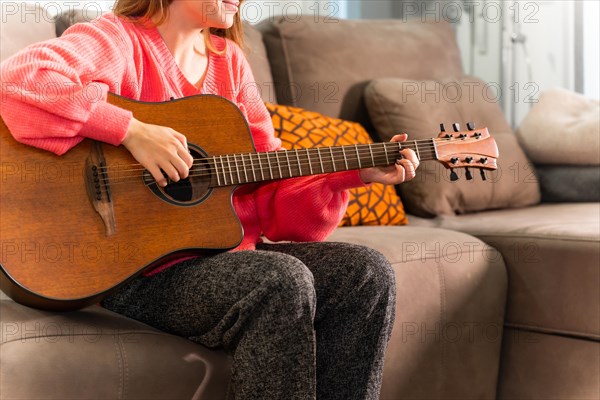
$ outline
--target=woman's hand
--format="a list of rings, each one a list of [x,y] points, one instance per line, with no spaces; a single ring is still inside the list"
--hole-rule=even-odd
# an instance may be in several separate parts
[[[170,179],[176,182],[187,177],[193,162],[193,157],[188,153],[187,141],[184,135],[170,128],[144,123],[134,118],[132,118],[126,135],[122,143],[131,153],[135,159],[147,169],[161,187],[167,186],[167,181],[161,170],[165,172]]]
[[[363,169],[360,172],[360,176],[364,183],[369,183],[376,182],[386,184],[397,184],[408,181],[414,178],[419,165],[419,161],[413,150],[407,149],[403,149],[399,152],[401,157],[394,165],[383,167],[378,167]],[[408,136],[407,134],[399,134],[401,135],[396,135],[390,140],[393,142],[403,142],[407,140]]]

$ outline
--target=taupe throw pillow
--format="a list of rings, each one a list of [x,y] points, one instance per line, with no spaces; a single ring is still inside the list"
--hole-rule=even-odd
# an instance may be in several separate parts
[[[413,181],[398,186],[406,209],[411,213],[420,216],[452,215],[491,209],[522,207],[539,203],[540,191],[534,168],[519,145],[514,134],[505,119],[499,106],[496,88],[472,77],[464,77],[457,80],[433,81],[418,81],[393,78],[373,80],[366,89],[365,98],[370,117],[381,139],[388,140],[396,133],[407,132],[410,139],[424,139],[437,136],[440,132],[440,123],[444,123],[449,131],[454,123],[460,123],[462,130],[467,130],[466,122],[474,122],[477,128],[487,127],[497,143],[499,149],[498,170],[494,172],[486,172],[487,181],[482,180],[479,171],[472,169],[473,180],[466,180],[464,170],[457,170],[460,179],[454,183],[450,179],[450,172],[436,161],[426,161],[422,163]]]

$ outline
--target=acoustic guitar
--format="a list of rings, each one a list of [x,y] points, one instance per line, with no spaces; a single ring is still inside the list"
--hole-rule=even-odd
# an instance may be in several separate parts
[[[188,178],[161,188],[150,175],[123,146],[117,147],[86,139],[62,156],[18,143],[12,136],[2,120],[0,124],[0,242],[0,288],[15,301],[31,307],[54,310],[74,310],[97,302],[120,285],[145,270],[182,256],[199,255],[232,249],[242,241],[243,231],[232,204],[232,196],[237,185],[393,164],[401,147],[412,148],[421,160],[438,160],[450,169],[472,167],[488,170],[496,170],[497,146],[487,129],[475,129],[470,123],[468,132],[443,132],[436,138],[398,143],[380,143],[256,153],[246,119],[234,104],[218,96],[202,95],[161,103],[147,103],[128,100],[111,94],[108,101],[133,112],[136,118],[145,122],[170,127],[186,135],[194,162]]]

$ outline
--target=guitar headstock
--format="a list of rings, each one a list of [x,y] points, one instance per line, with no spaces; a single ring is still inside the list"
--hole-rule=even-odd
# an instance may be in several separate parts
[[[457,180],[458,177],[454,169],[459,168],[466,168],[465,176],[468,180],[473,179],[469,168],[480,168],[482,179],[485,179],[484,170],[497,170],[497,159],[499,155],[498,149],[495,140],[491,137],[487,128],[476,128],[472,122],[467,124],[468,131],[461,131],[459,123],[453,123],[453,132],[446,132],[444,124],[441,124],[441,132],[438,137],[434,140],[436,145],[437,159],[447,168],[451,169],[451,180]]]

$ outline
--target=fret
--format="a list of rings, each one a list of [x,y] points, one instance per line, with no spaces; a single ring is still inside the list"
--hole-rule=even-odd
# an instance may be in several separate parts
[[[216,158],[215,156],[211,157],[213,158],[214,172],[217,179],[217,185],[220,186],[221,186],[221,184],[219,174],[217,169]]]
[[[234,164],[235,169],[238,181],[238,184],[242,183],[241,182],[240,172],[238,167],[237,162],[236,154],[233,154]]]
[[[270,160],[269,153],[265,153],[268,165],[268,167],[271,179],[274,179],[272,168],[271,162]]]
[[[257,180],[255,169],[253,161],[253,154],[249,153],[249,159],[250,165],[252,170],[253,182],[256,182]]]
[[[261,160],[261,153],[258,153],[258,159],[259,167],[261,175],[261,180],[263,180],[264,182],[265,179],[263,167]]]
[[[335,160],[333,152],[333,147],[329,147],[332,161],[333,169],[334,172],[337,172],[336,163],[335,165]]]
[[[358,144],[356,144],[354,145],[357,157],[358,165],[359,169],[362,169],[362,167],[360,155],[358,147]]]
[[[242,167],[244,171],[245,181],[245,183],[248,183],[248,177],[245,163],[244,158],[244,154],[241,154],[242,162]]]
[[[221,164],[222,171],[224,180],[224,185],[227,185],[227,177],[224,164],[223,157],[221,154],[219,157]]]
[[[375,167],[376,165],[372,149],[372,145],[370,144],[368,144],[368,146],[369,150],[372,163],[372,167]]]
[[[320,166],[321,164],[321,169],[322,173],[325,173],[323,162],[320,150],[321,149],[317,147],[316,149],[318,154],[319,160]]]
[[[348,162],[345,150],[345,146],[343,146],[341,147],[344,161],[346,170],[350,170],[348,163]]]
[[[292,177],[293,175],[292,169],[291,167],[291,163],[289,157],[288,151],[285,151],[286,158],[288,165],[289,173],[289,177]]]
[[[230,155],[226,155],[227,164],[229,169],[229,172],[231,180],[231,184],[234,184],[233,170],[232,170],[230,161],[229,156]]]
[[[420,160],[421,158],[419,150],[417,141],[415,140],[413,141],[415,146],[415,151],[418,159]]]
[[[295,152],[297,160],[299,171],[299,175],[302,176],[303,176],[302,170],[300,156],[299,158],[299,153],[296,149],[294,152]]]
[[[388,151],[387,146],[388,148],[387,144],[384,144],[384,152],[386,160],[387,165],[390,165],[391,164],[389,160]]]
[[[312,164],[310,156],[309,150],[308,148],[304,150],[306,150],[308,164],[309,166],[311,176],[312,175],[314,175]]]
[[[275,154],[276,162],[278,169],[280,178],[283,178],[282,170],[281,165],[281,163],[279,159],[279,151],[275,151],[274,154]]]

